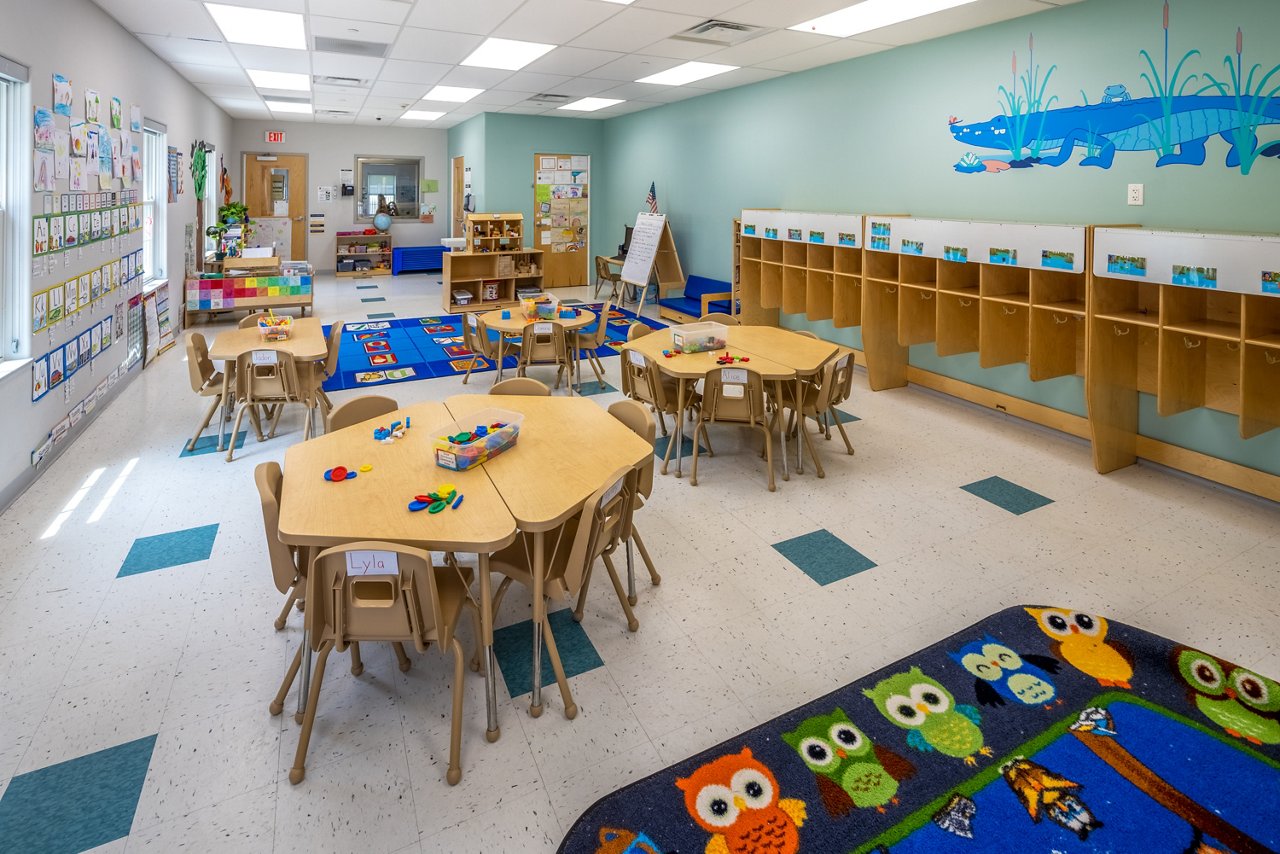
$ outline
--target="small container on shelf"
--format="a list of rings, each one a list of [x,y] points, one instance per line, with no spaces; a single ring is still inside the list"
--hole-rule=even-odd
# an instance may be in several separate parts
[[[671,327],[672,349],[678,353],[691,353],[706,352],[727,348],[728,328],[722,324],[707,321]]]
[[[473,298],[473,294],[468,291],[460,289],[456,289],[452,291],[452,298],[454,303],[458,305],[469,305]]]
[[[486,408],[446,426],[437,432],[434,444],[435,461],[438,466],[455,471],[464,471],[481,464],[513,448],[517,442],[524,414],[498,408]]]

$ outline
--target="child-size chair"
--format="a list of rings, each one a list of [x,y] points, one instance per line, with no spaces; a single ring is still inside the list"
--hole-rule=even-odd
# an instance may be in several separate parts
[[[768,490],[776,491],[772,452],[772,433],[762,376],[750,367],[725,368],[709,371],[704,382],[700,415],[693,439],[693,467],[690,481],[691,485],[697,486],[700,441],[707,431],[707,425],[715,423],[728,423],[745,425],[762,432],[768,469]]]

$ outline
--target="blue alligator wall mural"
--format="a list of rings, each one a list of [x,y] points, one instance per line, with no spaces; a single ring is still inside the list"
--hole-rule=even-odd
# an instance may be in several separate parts
[[[1245,68],[1243,30],[1237,29],[1234,55],[1224,56],[1222,80],[1209,71],[1185,74],[1188,64],[1201,58],[1200,50],[1187,51],[1169,71],[1169,2],[1163,4],[1164,57],[1161,69],[1146,49],[1138,52],[1148,68],[1140,76],[1151,95],[1136,98],[1122,82],[1106,86],[1094,104],[1082,91],[1082,106],[1056,107],[1058,96],[1046,96],[1056,64],[1043,75],[1034,58],[1034,38],[1029,39],[1026,69],[1018,74],[1018,55],[1014,53],[1012,87],[999,86],[1001,114],[986,121],[966,123],[952,116],[948,125],[954,140],[972,148],[1000,152],[995,154],[966,153],[953,168],[961,173],[996,173],[1017,169],[1068,164],[1081,148],[1080,166],[1110,169],[1118,152],[1154,152],[1157,166],[1206,164],[1209,158],[1208,143],[1218,136],[1226,143],[1225,165],[1247,175],[1260,157],[1280,158],[1280,141],[1258,143],[1257,131],[1267,125],[1280,125],[1280,64],[1264,73],[1260,63]]]

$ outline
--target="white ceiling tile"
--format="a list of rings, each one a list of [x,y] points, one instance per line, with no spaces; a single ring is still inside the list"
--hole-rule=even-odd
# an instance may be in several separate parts
[[[364,93],[347,95],[326,94],[317,92],[313,94],[313,103],[317,108],[350,109],[358,108],[363,105],[366,97]]]
[[[456,64],[473,52],[484,40],[482,36],[409,27],[405,27],[392,49],[391,58],[437,63]]]
[[[310,74],[312,70],[311,55],[308,51],[291,49],[237,44],[232,46],[231,50],[244,68],[249,69]]]
[[[788,0],[781,2],[774,0],[751,0],[726,12],[722,17],[735,23],[772,27],[789,27],[850,6],[850,0]]]
[[[98,4],[129,31],[138,34],[150,34],[186,38],[191,37],[222,40],[222,34],[204,7],[194,0],[171,0],[167,3],[154,0],[98,0]]]
[[[312,15],[308,20],[308,27],[312,38],[323,37],[389,44],[393,43],[398,37],[401,29],[398,25]]]
[[[527,2],[493,30],[492,35],[505,38],[553,44],[563,44],[619,13],[626,7],[597,0],[550,0],[550,2]]]
[[[532,91],[537,93],[552,92],[557,91],[557,87],[568,82],[571,78],[565,76],[542,74],[531,72],[522,71],[512,74],[500,84],[499,88],[518,91]]]
[[[421,99],[429,88],[427,84],[415,83],[408,83],[379,80],[371,87],[370,94],[376,96]]]
[[[379,79],[394,82],[420,83],[426,86],[436,83],[455,66],[442,63],[416,62],[405,60],[392,59],[386,61]]]
[[[452,69],[439,81],[442,85],[486,89],[500,84],[511,76],[512,72],[505,69],[495,69],[459,66]]]
[[[701,23],[703,18],[643,9],[627,8],[572,41],[573,46],[627,52],[638,50],[647,45],[666,38]]]
[[[140,40],[155,53],[167,62],[223,66],[235,66],[239,64],[225,43],[193,41],[185,38],[172,38],[144,34],[139,36]]]
[[[832,37],[783,29],[770,32],[735,46],[719,50],[704,57],[704,61],[739,66],[758,65],[773,59],[839,41]]]
[[[329,75],[351,77],[362,79],[376,79],[385,61],[381,58],[363,57],[346,54],[312,51],[312,71],[318,75]]]
[[[359,0],[358,7],[349,0],[309,0],[310,14],[340,18],[357,12],[360,19],[365,21],[400,25],[404,22],[411,5],[397,0]]]
[[[238,86],[206,83],[196,86],[212,98],[224,98],[244,100],[252,100],[259,97],[259,91],[252,86]],[[304,97],[305,93],[292,92],[286,97]]]
[[[582,97],[595,95],[600,92],[618,86],[618,81],[591,77],[578,77],[570,80],[566,83],[556,87],[556,93]]]
[[[787,72],[795,72],[888,50],[891,46],[864,42],[850,38],[762,63],[765,68]]]
[[[642,49],[645,54],[683,60],[689,60],[698,59],[723,48],[718,45],[712,45],[675,38],[667,38],[646,46]]]
[[[622,57],[622,53],[610,51],[602,51],[562,46],[548,53],[526,66],[520,70],[541,73],[574,76],[585,74],[599,67]]]
[[[299,13],[305,13],[306,9],[305,0],[217,0],[220,4],[248,7],[258,9]]]
[[[665,11],[676,12],[710,18],[718,18],[725,19],[725,13],[742,4],[742,0],[637,0],[633,7]]]
[[[606,117],[631,113],[653,108],[662,105],[656,102],[636,101],[625,101],[622,103],[608,107],[591,114],[602,117]]]
[[[630,82],[652,74],[667,70],[681,64],[681,60],[641,54],[628,54],[591,72],[592,77]]]
[[[1051,8],[1033,0],[980,0],[966,5],[879,29],[858,34],[857,38],[872,42],[895,45],[905,45],[975,28]]]
[[[489,107],[495,107],[510,106],[524,101],[536,93],[523,91],[508,91],[496,89],[491,89],[476,96],[467,105],[476,105],[482,108]]]
[[[447,115],[452,118],[458,119],[467,118],[496,109],[493,105],[474,104],[470,103],[455,106],[452,110],[447,111]]]
[[[498,112],[506,113],[532,115],[536,115],[546,113],[548,108],[544,106],[534,105],[516,105],[504,108]]]
[[[210,66],[175,63],[171,66],[188,80],[195,83],[213,83],[229,85],[247,85],[249,80],[243,69],[238,66]]]
[[[637,83],[624,83],[614,88],[597,93],[598,97],[611,98],[618,98],[629,101],[634,100],[665,103],[707,93],[709,90],[683,86],[665,86]]]
[[[247,110],[260,111],[264,114],[268,113],[265,106],[260,100],[224,98],[215,98],[214,101],[220,106],[229,111],[236,110]]]
[[[446,31],[487,35],[521,5],[524,0],[419,0],[405,22],[410,26]]]
[[[741,68],[698,81],[699,86],[714,90],[723,90],[783,76],[786,72],[761,68]]]
[[[462,122],[463,118],[455,119],[450,119],[450,117],[446,116],[432,123],[431,127],[438,129],[446,129],[451,128]]]
[[[356,120],[356,116],[336,116],[319,114],[312,117],[316,123],[350,125],[355,124]]]
[[[413,98],[381,96],[369,95],[365,101],[364,110],[376,109],[383,110],[408,109],[412,108],[428,110],[433,109],[444,111],[446,106],[432,106]]]

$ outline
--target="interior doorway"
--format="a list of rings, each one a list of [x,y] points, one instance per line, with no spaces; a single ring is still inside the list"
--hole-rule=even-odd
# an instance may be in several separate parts
[[[452,228],[452,237],[464,237],[465,201],[465,167],[463,155],[452,158],[452,202],[451,206]]]
[[[243,163],[244,185],[243,199],[251,219],[286,218],[290,221],[289,233],[291,241],[287,252],[278,253],[286,260],[308,261],[307,219],[308,209],[306,192],[307,182],[307,156],[295,154],[265,154],[245,153]]]

